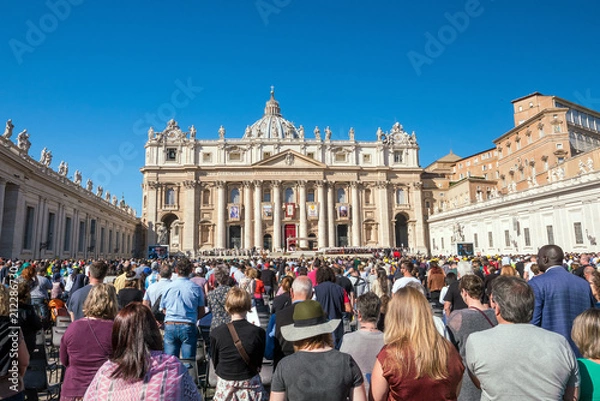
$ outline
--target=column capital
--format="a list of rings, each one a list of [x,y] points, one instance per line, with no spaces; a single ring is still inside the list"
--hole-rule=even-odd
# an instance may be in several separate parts
[[[249,180],[245,180],[244,182],[243,180],[243,185],[245,188],[249,188],[253,183],[253,182]]]
[[[349,183],[351,184],[350,185],[352,189],[358,189],[360,185],[357,181],[353,181]]]
[[[307,183],[307,180],[298,180],[297,182],[300,187],[305,187]]]
[[[188,189],[193,188],[198,186],[200,184],[195,180],[185,180],[187,181],[183,181],[183,186]]]
[[[382,189],[387,189],[388,183],[389,182],[383,181],[378,181],[376,184],[377,188]]]
[[[331,189],[335,189],[336,183],[335,181],[326,181],[327,186]]]
[[[215,186],[219,189],[225,188],[226,184],[226,182],[221,180],[215,181]]]
[[[322,180],[317,180],[316,179],[315,184],[317,187],[318,189],[323,188],[324,185],[326,185],[326,181]]]
[[[276,189],[280,188],[282,184],[282,181],[280,180],[272,180],[271,182],[271,186]]]
[[[412,184],[415,189],[420,190],[422,188],[423,184],[423,182],[419,181],[415,182],[412,183]]]
[[[263,181],[257,180],[253,180],[252,183],[253,184],[255,188],[260,188],[262,185]]]

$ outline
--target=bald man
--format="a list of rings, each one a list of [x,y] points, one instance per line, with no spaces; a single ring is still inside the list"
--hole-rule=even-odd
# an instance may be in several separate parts
[[[594,299],[588,282],[568,272],[563,266],[564,254],[562,249],[555,245],[545,245],[538,251],[538,265],[543,274],[528,282],[534,291],[535,301],[534,313],[531,323],[564,336],[569,342],[577,357],[582,357],[571,338],[572,321],[582,312],[594,306]]]

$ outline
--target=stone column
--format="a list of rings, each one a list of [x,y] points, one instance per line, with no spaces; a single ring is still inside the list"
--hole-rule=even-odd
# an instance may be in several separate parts
[[[2,228],[4,209],[5,196],[6,184],[6,180],[0,178],[0,237],[2,234]]]
[[[327,210],[328,232],[328,247],[333,247],[336,245],[335,238],[335,222],[336,218],[335,203],[334,190],[335,192],[335,182],[328,182],[327,203]]]
[[[391,247],[390,229],[389,206],[388,186],[387,182],[380,182],[376,185],[378,186],[379,202],[380,211],[379,222],[380,226],[379,235],[379,247]]]
[[[251,249],[253,245],[252,240],[252,189],[250,181],[244,181],[244,204],[243,208],[244,212],[244,241],[243,248],[247,249]]]
[[[413,232],[414,240],[414,247],[413,252],[418,252],[427,253],[426,235],[425,228],[425,223],[426,219],[425,212],[423,209],[422,192],[422,182],[413,182],[413,189],[412,194],[409,195],[409,203],[413,205],[413,209],[415,212],[415,227]]]
[[[221,249],[226,248],[226,209],[225,186],[225,182],[221,181],[216,182],[217,190],[217,206],[216,204],[217,219],[216,236],[215,247]]]
[[[356,181],[351,183],[352,215],[352,246],[357,247],[361,246],[361,214],[359,192],[359,185]]]
[[[148,181],[145,185],[145,191],[147,195],[147,210],[148,228],[147,235],[148,245],[152,245],[157,243],[156,228],[158,209],[159,205],[158,200],[159,184],[154,181]],[[107,247],[107,242],[105,242],[105,243]]]
[[[282,234],[281,229],[282,219],[281,188],[281,181],[273,181],[272,184],[273,206],[273,246],[274,250],[282,247]]]
[[[183,227],[183,238],[180,239],[181,247],[183,251],[189,251],[194,257],[198,246],[198,236],[196,216],[199,216],[196,212],[196,208],[198,196],[198,183],[194,180],[189,180],[184,182],[185,192],[185,201],[183,219],[184,226]]]
[[[262,197],[262,181],[254,181],[254,246],[258,249],[262,249],[263,241],[262,212],[260,208]]]
[[[323,248],[327,246],[326,229],[326,215],[324,182],[319,181],[317,184],[317,189],[318,211],[318,247],[319,249]]]
[[[303,237],[306,238],[308,234],[307,231],[307,224],[306,201],[306,186],[307,182],[303,180],[298,182],[299,188],[299,237]],[[307,247],[308,245],[306,240],[300,240],[299,243],[300,248],[303,249]]]

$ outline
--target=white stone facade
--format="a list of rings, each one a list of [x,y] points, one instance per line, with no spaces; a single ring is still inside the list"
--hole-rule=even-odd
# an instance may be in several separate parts
[[[217,140],[197,140],[194,126],[184,133],[173,120],[161,133],[150,129],[146,146],[143,188],[142,220],[148,227],[148,244],[169,245],[172,253],[195,255],[200,251],[214,249],[285,249],[292,243],[294,247],[318,249],[340,246],[401,246],[416,251],[426,252],[421,195],[421,170],[418,160],[419,147],[414,133],[408,135],[397,122],[388,134],[379,129],[373,142],[357,141],[353,128],[349,131],[347,140],[334,140],[330,129],[314,128],[310,139],[302,126],[297,127],[282,117],[279,105],[272,91],[263,117],[246,129],[239,139],[230,139],[224,127],[219,128]]]

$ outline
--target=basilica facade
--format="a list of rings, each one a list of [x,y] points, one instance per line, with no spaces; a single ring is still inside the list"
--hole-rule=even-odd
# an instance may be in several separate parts
[[[169,245],[171,253],[196,255],[205,250],[220,249],[260,250],[319,249],[348,246],[400,247],[423,252],[427,251],[421,191],[421,173],[418,157],[419,148],[415,133],[408,134],[398,122],[385,132],[379,127],[372,141],[358,141],[352,128],[346,140],[333,140],[330,128],[315,127],[310,137],[302,125],[297,126],[285,119],[272,90],[262,117],[237,135],[230,137],[222,125],[214,139],[198,139],[193,125],[185,132],[172,119],[160,133],[150,128],[145,149],[145,164],[143,168],[143,190],[142,221],[148,228],[148,244]]]

